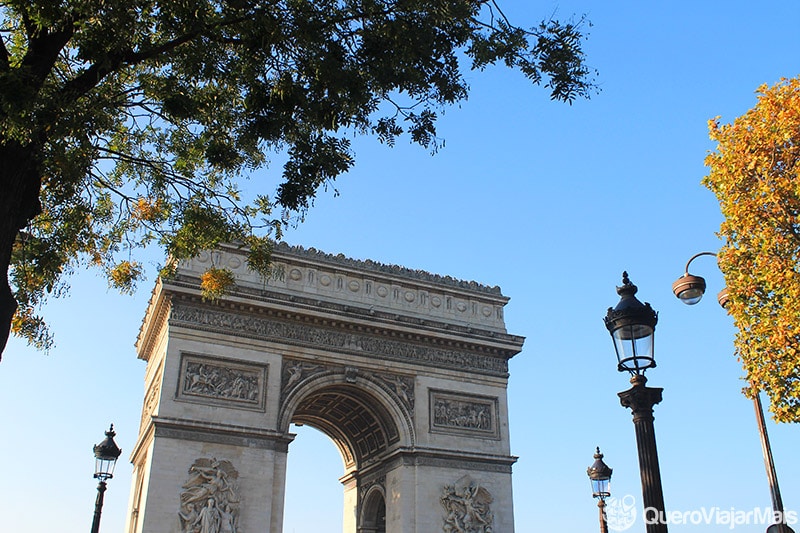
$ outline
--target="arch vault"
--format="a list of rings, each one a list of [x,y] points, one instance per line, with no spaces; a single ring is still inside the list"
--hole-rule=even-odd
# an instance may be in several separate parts
[[[244,251],[228,245],[180,264],[175,277],[157,282],[137,342],[138,356],[147,362],[141,427],[132,460],[135,469],[126,533],[280,533],[282,529],[286,459],[293,437],[290,423],[310,425],[331,437],[344,459],[344,533],[514,532],[511,469],[516,458],[510,455],[507,406],[508,360],[522,349],[523,338],[506,333],[502,310],[508,300],[497,288],[369,261],[360,261],[280,244],[274,249],[272,277],[265,280],[247,269]],[[200,275],[211,265],[230,269],[236,275],[236,285],[221,301],[203,301],[198,290]]]

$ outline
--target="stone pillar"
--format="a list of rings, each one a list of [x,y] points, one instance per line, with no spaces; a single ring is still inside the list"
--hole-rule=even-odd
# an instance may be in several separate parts
[[[339,479],[342,484],[344,492],[343,505],[343,514],[342,533],[357,533],[359,517],[358,518],[359,506],[359,495],[357,478],[350,473]]]
[[[156,419],[156,427],[144,468],[149,474],[137,511],[135,533],[185,533],[188,524],[198,521],[204,507],[210,507],[223,516],[230,513],[232,520],[248,533],[280,533],[282,528],[287,438],[259,439],[249,438],[248,443],[226,434],[224,443],[211,434],[168,425],[163,427]]]

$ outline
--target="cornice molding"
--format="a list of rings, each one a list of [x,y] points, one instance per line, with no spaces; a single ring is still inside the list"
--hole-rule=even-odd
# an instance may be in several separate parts
[[[290,435],[248,427],[226,424],[213,423],[184,419],[161,417],[152,417],[155,437],[165,437],[181,440],[223,444],[251,448],[267,449],[279,451],[286,453],[289,445],[294,437]]]
[[[513,465],[518,460],[517,456],[503,456],[484,454],[464,453],[456,453],[449,451],[430,449],[412,449],[408,450],[399,450],[395,453],[384,463],[386,472],[401,466],[416,466],[437,467],[458,470],[468,470],[511,474]]]

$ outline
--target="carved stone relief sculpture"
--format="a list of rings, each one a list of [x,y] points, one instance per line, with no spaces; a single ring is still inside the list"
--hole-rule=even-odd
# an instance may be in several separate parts
[[[440,500],[445,515],[443,529],[444,533],[493,533],[493,514],[491,510],[492,497],[488,490],[478,484],[469,475],[465,475],[452,485],[445,485]]]
[[[244,533],[238,526],[240,503],[237,483],[238,473],[230,461],[205,458],[198,458],[188,471],[189,479],[183,484],[180,496],[181,505],[178,513],[181,525],[181,533]]]
[[[455,395],[437,391],[430,391],[431,421],[431,431],[481,435],[494,438],[498,437],[496,420],[497,402],[496,398],[489,398]]]
[[[321,372],[328,370],[326,366],[295,360],[286,359],[283,363],[283,367],[281,391],[282,400],[287,395],[300,383],[306,379]]]
[[[253,408],[263,408],[264,404],[263,390],[266,379],[266,366],[259,366],[232,362],[223,364],[218,360],[213,360],[203,357],[184,354],[182,365],[181,379],[178,397],[185,400],[201,401],[205,399],[213,402],[233,405],[237,404],[242,407]]]
[[[413,378],[391,374],[375,374],[401,401],[406,408],[412,413],[414,412],[414,382]]]

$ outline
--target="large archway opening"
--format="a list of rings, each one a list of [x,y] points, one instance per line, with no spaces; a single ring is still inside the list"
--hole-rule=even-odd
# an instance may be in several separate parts
[[[297,435],[289,449],[287,464],[286,499],[284,518],[284,533],[298,533],[341,530],[345,533],[385,533],[386,502],[382,491],[374,490],[364,493],[359,490],[359,468],[366,463],[375,464],[400,438],[397,424],[390,413],[372,393],[365,389],[349,383],[334,383],[313,389],[296,402],[291,417],[290,431]],[[338,452],[338,461],[332,458],[331,441]],[[333,495],[333,479],[338,485],[338,495]],[[333,473],[333,468],[338,468],[338,474]],[[325,522],[324,527],[319,525],[321,520]],[[338,504],[338,514],[334,509]]]
[[[340,452],[328,436],[309,426],[293,426],[289,429],[297,436],[290,446],[287,458],[286,495],[283,526],[283,533],[312,533],[341,531],[344,505],[344,495],[343,488],[339,480],[344,471],[344,464]]]

